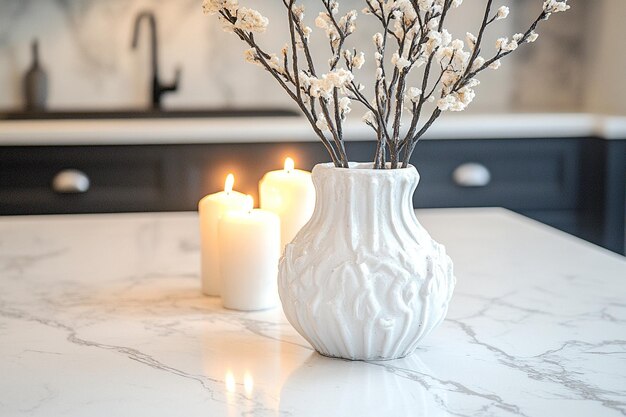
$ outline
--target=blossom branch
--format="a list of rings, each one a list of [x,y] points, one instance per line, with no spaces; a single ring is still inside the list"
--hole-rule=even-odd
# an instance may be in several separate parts
[[[474,88],[480,83],[475,77],[487,69],[498,69],[502,59],[515,51],[521,44],[534,42],[538,36],[535,31],[539,23],[554,14],[569,9],[568,0],[543,0],[542,11],[525,32],[497,40],[494,55],[487,60],[480,55],[484,36],[490,25],[509,16],[509,10],[505,5],[492,12],[494,0],[485,0],[485,10],[477,35],[466,33],[466,42],[452,37],[445,28],[446,17],[464,0],[366,0],[363,13],[373,15],[383,29],[374,35],[376,78],[374,85],[374,98],[370,101],[363,93],[363,86],[354,80],[354,71],[361,68],[365,60],[364,53],[344,48],[346,39],[356,30],[356,10],[339,17],[339,0],[321,0],[322,10],[315,20],[316,26],[324,31],[330,46],[329,72],[318,75],[309,44],[312,29],[304,24],[304,6],[296,4],[298,0],[282,0],[287,12],[290,40],[282,49],[280,56],[264,51],[257,42],[254,34],[264,32],[270,22],[258,12],[239,5],[239,0],[203,0],[203,10],[209,14],[216,14],[226,30],[235,34],[251,48],[245,52],[246,60],[264,68],[299,107],[326,148],[336,167],[349,167],[343,137],[343,124],[354,100],[368,110],[362,120],[376,132],[375,169],[387,168],[387,148],[391,168],[407,167],[418,141],[444,112],[465,110],[475,97]],[[404,108],[412,113],[410,127],[401,141],[400,134]],[[418,88],[408,85],[409,75],[413,70],[424,66]],[[436,101],[436,107],[420,128],[421,115],[427,103]],[[398,49],[387,57],[388,38],[396,40]],[[342,57],[346,68],[341,68]],[[392,71],[385,68],[390,64]]]

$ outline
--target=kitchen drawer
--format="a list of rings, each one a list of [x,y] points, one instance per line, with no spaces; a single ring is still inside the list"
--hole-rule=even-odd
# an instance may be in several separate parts
[[[169,182],[167,161],[149,149],[100,147],[15,148],[0,150],[0,214],[86,213],[91,212],[144,211],[166,208],[172,186]]]
[[[508,140],[465,140],[424,141],[419,145],[411,162],[417,167],[421,175],[421,183],[415,196],[415,206],[422,207],[500,206],[515,210],[564,210],[575,209],[578,203],[580,176],[580,145],[577,139],[542,139]]]
[[[415,206],[424,208],[473,206],[480,207],[496,206],[517,210],[568,210],[577,208],[579,192],[581,147],[579,139],[526,139],[476,140],[424,140],[418,144],[411,160],[420,173],[421,180],[414,197]],[[481,186],[462,186],[454,178],[455,169],[467,164],[478,165],[489,174],[489,181]],[[348,145],[350,155],[356,155],[355,160],[372,160],[372,143],[353,142]],[[480,172],[475,175],[475,180],[482,180]]]

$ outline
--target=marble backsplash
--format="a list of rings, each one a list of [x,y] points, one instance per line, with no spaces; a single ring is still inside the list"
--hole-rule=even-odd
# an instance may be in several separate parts
[[[0,109],[19,108],[22,104],[21,79],[30,62],[29,44],[33,38],[39,38],[42,63],[50,77],[49,108],[99,108],[140,107],[148,105],[148,47],[147,28],[143,28],[138,50],[130,48],[134,17],[142,10],[152,10],[157,17],[161,76],[165,83],[171,79],[177,66],[183,68],[179,91],[165,97],[165,106],[173,108],[260,106],[290,106],[289,100],[263,71],[242,61],[243,45],[232,35],[223,33],[216,19],[202,15],[199,0],[1,0],[0,5]],[[556,16],[541,32],[541,41],[515,55],[499,70],[483,78],[477,99],[471,109],[476,112],[529,111],[569,111],[582,109],[584,98],[579,85],[584,80],[585,62],[585,42],[581,35],[589,5],[585,0],[570,0],[573,6],[571,13]],[[520,31],[539,10],[542,0],[505,0],[515,18],[498,23],[485,45],[485,51],[497,37]],[[270,18],[272,29],[259,38],[271,49],[278,50],[286,38],[282,2],[250,0],[248,4],[263,11]],[[451,17],[450,30],[456,36],[465,36],[468,21],[477,26],[482,15],[482,1],[466,0],[460,10]],[[370,45],[371,34],[377,29],[371,17],[362,17],[354,40],[357,45]],[[363,8],[363,0],[341,0],[342,9]],[[325,60],[325,45],[319,43],[313,49]],[[371,59],[361,72],[372,74]],[[303,0],[312,7],[320,3],[316,0]]]

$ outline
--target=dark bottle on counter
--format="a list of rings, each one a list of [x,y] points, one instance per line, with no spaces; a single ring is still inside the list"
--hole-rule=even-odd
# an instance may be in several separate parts
[[[48,82],[47,75],[41,66],[39,60],[39,55],[38,40],[34,40],[31,45],[32,53],[32,63],[24,78],[24,93],[25,107],[27,111],[41,111],[45,110],[48,93]]]

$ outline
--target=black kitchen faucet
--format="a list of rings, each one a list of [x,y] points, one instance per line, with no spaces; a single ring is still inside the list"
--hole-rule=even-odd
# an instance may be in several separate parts
[[[140,23],[144,19],[148,20],[150,31],[151,62],[152,80],[152,109],[160,109],[162,96],[165,92],[177,91],[180,78],[180,68],[176,69],[174,82],[170,84],[162,84],[159,79],[158,60],[158,47],[156,21],[154,14],[148,11],[145,11],[138,14],[135,19],[134,26],[134,31],[132,43],[132,47],[133,49],[137,48]]]

